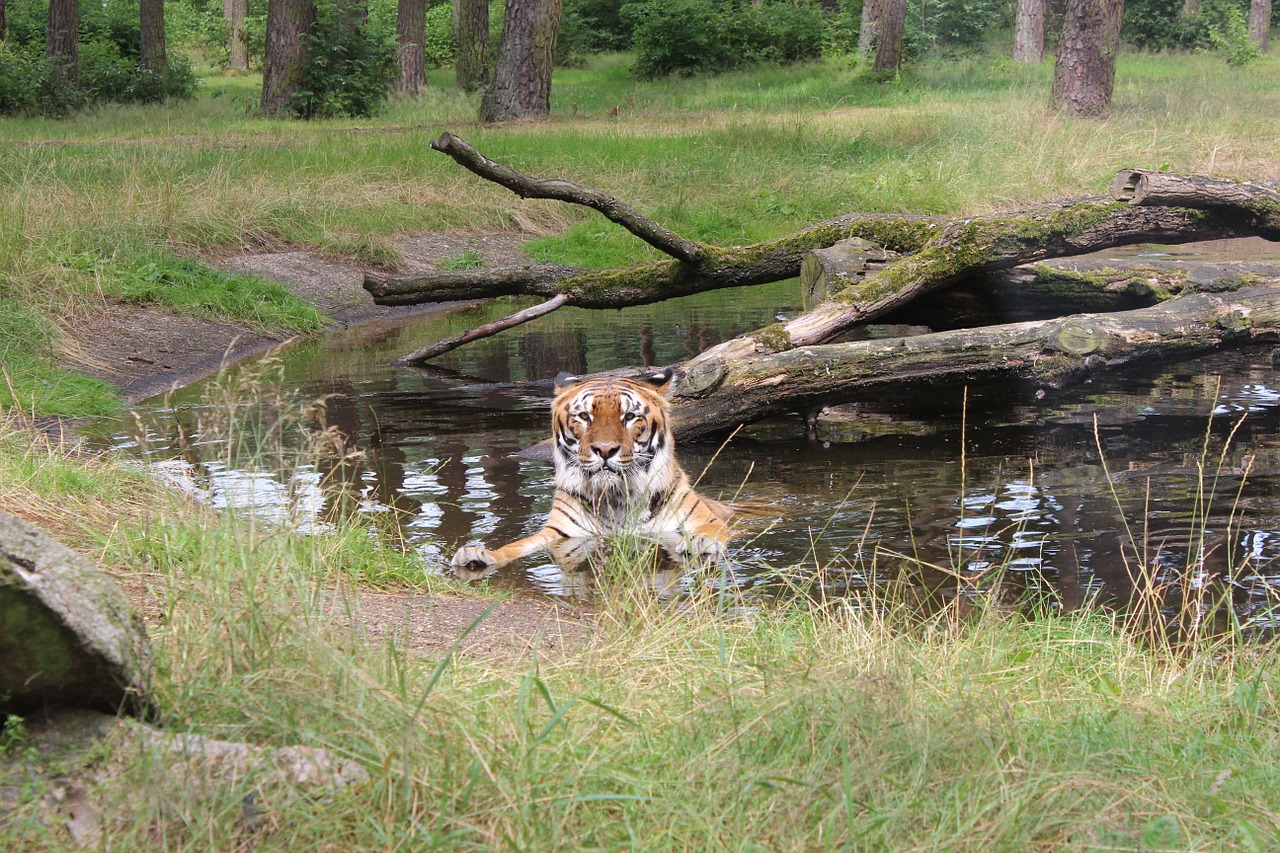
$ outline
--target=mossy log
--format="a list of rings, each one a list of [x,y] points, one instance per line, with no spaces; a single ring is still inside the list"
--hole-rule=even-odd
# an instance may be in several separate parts
[[[1155,306],[1123,312],[1084,315],[896,338],[808,346],[777,352],[763,352],[697,366],[680,376],[672,393],[677,436],[687,439],[704,437],[775,415],[874,396],[882,391],[1019,380],[1028,383],[1028,390],[1063,387],[1101,373],[1148,362],[1183,359],[1229,345],[1280,340],[1280,279],[1226,293],[1189,292]]]
[[[1201,197],[1192,209],[1162,204],[1160,194],[1142,188],[1167,188],[1167,176],[1127,170],[1117,186],[1135,188],[1100,197],[1043,205],[1023,210],[968,218],[856,213],[838,217],[779,238],[743,247],[718,247],[687,240],[643,217],[608,194],[564,180],[529,177],[485,157],[459,138],[447,133],[432,145],[470,170],[525,197],[552,198],[589,206],[671,256],[672,260],[621,269],[597,271],[543,264],[479,271],[435,271],[407,276],[367,273],[364,285],[378,304],[410,304],[517,294],[539,295],[560,305],[594,308],[616,308],[649,303],[703,291],[765,283],[797,276],[806,253],[855,237],[904,256],[878,272],[833,291],[828,301],[794,319],[727,342],[695,359],[689,366],[699,367],[761,351],[772,352],[829,341],[853,327],[889,313],[921,295],[975,275],[1057,257],[1077,255],[1138,242],[1178,243],[1249,236],[1280,240],[1280,216],[1267,214],[1275,206],[1264,185],[1250,185],[1232,197],[1227,181],[1194,175],[1181,181],[1212,189],[1212,198],[1166,192],[1166,198]],[[426,349],[400,362],[419,362],[546,312],[523,312],[480,330]]]

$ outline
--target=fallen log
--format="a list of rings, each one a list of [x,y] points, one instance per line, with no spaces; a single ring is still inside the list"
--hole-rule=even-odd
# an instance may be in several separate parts
[[[365,285],[378,304],[410,304],[522,293],[543,296],[554,307],[616,308],[639,305],[708,290],[765,283],[797,276],[806,253],[855,237],[904,256],[875,273],[831,291],[829,300],[800,316],[725,343],[688,363],[699,368],[720,360],[820,343],[903,306],[917,297],[969,277],[1050,258],[1070,256],[1138,242],[1178,243],[1249,236],[1280,240],[1280,208],[1267,185],[1127,170],[1116,177],[1112,198],[1097,197],[984,216],[952,219],[894,214],[848,214],[779,238],[743,247],[716,247],[687,240],[643,217],[608,194],[568,181],[527,176],[485,157],[459,138],[447,133],[431,145],[487,180],[495,181],[524,197],[551,198],[589,206],[671,256],[673,260],[599,272],[543,263],[476,272],[435,271],[408,276],[366,274]],[[501,321],[399,360],[418,362],[547,312],[523,311]]]
[[[1030,389],[1061,388],[1095,375],[1153,361],[1182,359],[1230,345],[1280,340],[1280,279],[1228,293],[1189,292],[1154,306],[1130,311],[948,331],[909,337],[806,346],[775,353],[759,353],[697,367],[680,377],[672,394],[677,437],[688,440],[711,436],[766,417],[873,396],[886,389],[926,388],[1016,380],[1027,382]]]

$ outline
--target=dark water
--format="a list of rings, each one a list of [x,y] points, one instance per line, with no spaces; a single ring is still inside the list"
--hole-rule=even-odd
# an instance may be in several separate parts
[[[815,594],[837,595],[883,583],[912,558],[914,580],[945,595],[974,596],[998,574],[1003,589],[1071,608],[1096,600],[1124,603],[1133,595],[1131,578],[1146,572],[1172,613],[1185,597],[1226,596],[1241,623],[1270,629],[1280,581],[1280,371],[1270,349],[1227,352],[1155,370],[1120,374],[1037,399],[1036,387],[985,387],[861,403],[846,416],[822,423],[817,440],[806,439],[800,418],[781,419],[742,431],[727,445],[682,445],[679,456],[706,493],[769,502],[781,517],[755,523],[732,553],[739,581],[773,591],[784,577]],[[630,365],[674,363],[733,335],[799,311],[799,285],[785,282],[613,312],[562,310],[524,328],[459,350],[426,372],[388,366],[394,357],[458,330],[514,310],[522,302],[490,305],[404,327],[362,329],[294,347],[282,355],[283,385],[310,399],[327,395],[326,420],[359,455],[323,470],[304,465],[279,478],[226,464],[222,444],[196,433],[224,407],[204,382],[142,408],[143,431],[129,425],[113,427],[109,443],[141,453],[169,475],[221,503],[250,504],[271,515],[290,502],[312,523],[339,503],[393,526],[438,570],[457,545],[478,540],[496,546],[540,529],[551,500],[551,465],[514,456],[547,435],[549,378],[562,370],[583,373]],[[491,582],[550,595],[588,595],[591,572],[565,571],[545,557],[504,569]],[[346,485],[342,490],[318,488],[325,475]],[[178,427],[195,440],[174,440]]]

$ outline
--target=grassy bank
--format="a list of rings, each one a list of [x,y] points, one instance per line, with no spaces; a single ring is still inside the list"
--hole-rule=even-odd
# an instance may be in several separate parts
[[[1280,104],[1273,58],[1243,70],[1228,68],[1213,56],[1122,56],[1113,117],[1106,122],[1065,120],[1046,109],[1050,64],[1025,69],[993,57],[910,67],[897,82],[871,83],[837,62],[782,69],[766,68],[714,77],[639,83],[629,77],[626,57],[612,56],[556,75],[553,121],[490,129],[475,126],[475,100],[453,93],[447,73],[437,73],[425,98],[398,103],[374,121],[282,122],[254,117],[255,79],[211,77],[197,102],[186,105],[103,108],[65,121],[9,120],[0,125],[0,299],[72,322],[119,279],[159,252],[176,264],[178,256],[295,243],[384,262],[397,257],[392,238],[401,233],[452,228],[519,229],[535,241],[529,251],[536,257],[603,267],[646,256],[639,243],[587,211],[547,202],[526,202],[481,181],[426,147],[444,128],[460,133],[486,153],[530,173],[565,176],[609,190],[679,231],[724,244],[753,241],[849,210],[970,213],[1102,190],[1120,167],[1143,167],[1274,179],[1280,175],[1273,142],[1280,137]],[[56,337],[19,348],[29,356],[57,356]],[[21,397],[27,407],[52,411],[50,402]],[[145,297],[168,304],[158,290]]]
[[[1273,849],[1280,840],[1277,663],[1273,650],[1229,645],[1176,654],[1143,647],[1108,617],[1045,613],[1033,619],[998,610],[921,621],[891,607],[753,607],[707,592],[678,609],[645,596],[646,580],[621,565],[600,580],[600,611],[590,640],[579,646],[527,654],[412,657],[394,639],[366,637],[362,621],[332,618],[352,605],[344,579],[374,579],[379,566],[405,559],[347,531],[302,539],[242,516],[219,514],[168,495],[136,469],[109,459],[79,459],[39,446],[10,426],[0,431],[0,506],[37,521],[118,573],[144,578],[158,593],[156,696],[169,726],[233,740],[326,747],[368,768],[372,780],[319,800],[285,798],[262,801],[254,850],[590,849],[1073,849],[1138,850]],[[241,850],[244,783],[225,782],[199,791],[165,784],[163,770],[141,763],[121,768],[107,797],[121,819],[110,822],[99,849]],[[65,850],[65,830],[36,824],[34,798],[0,829],[4,849]]]

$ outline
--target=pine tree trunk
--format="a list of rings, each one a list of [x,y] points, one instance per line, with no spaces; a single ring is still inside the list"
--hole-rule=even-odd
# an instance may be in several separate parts
[[[489,44],[489,8],[487,0],[454,0],[454,9],[457,40],[455,63],[457,89],[469,92],[486,87],[490,81]]]
[[[77,33],[78,27],[78,5],[76,0],[49,0],[46,54],[61,66],[63,76],[72,83],[76,82],[78,61]]]
[[[869,55],[877,40],[878,19],[879,15],[878,11],[880,0],[866,0],[863,4],[859,29],[858,54],[863,57]]]
[[[1249,40],[1264,53],[1268,50],[1270,22],[1272,7],[1272,0],[1252,0],[1250,7],[1249,24]]]
[[[399,0],[397,8],[397,33],[399,48],[400,75],[396,85],[396,92],[416,97],[426,85],[424,48],[425,30],[425,0]]]
[[[901,63],[902,47],[906,10],[906,0],[888,0],[884,5],[884,16],[881,20],[878,29],[879,42],[877,48],[876,59],[873,70],[877,75],[896,70]]]
[[[248,39],[245,25],[248,9],[248,0],[224,0],[224,18],[228,21],[230,29],[228,66],[231,70],[248,71]]]
[[[164,0],[140,0],[139,7],[140,33],[140,66],[156,74],[163,74],[167,63],[165,35]]]
[[[544,116],[550,114],[550,91],[555,42],[561,11],[561,0],[507,0],[501,44],[495,68],[493,84],[482,99],[480,115],[482,121],[492,123],[533,116]]]
[[[1046,10],[1046,0],[1019,0],[1016,13],[1012,59],[1016,62],[1031,64],[1037,64],[1043,59],[1044,33]]]
[[[1109,113],[1118,47],[1123,0],[1068,0],[1063,20],[1063,29],[1058,48],[1052,91],[1052,105],[1069,115],[1085,117],[1104,117]]]
[[[1196,17],[1200,14],[1202,7],[1202,0],[1183,0],[1180,16],[1184,22]]]
[[[304,67],[307,54],[307,40],[314,28],[316,13],[313,0],[269,0],[261,109],[266,115],[277,115],[285,111],[292,96],[304,87]]]

